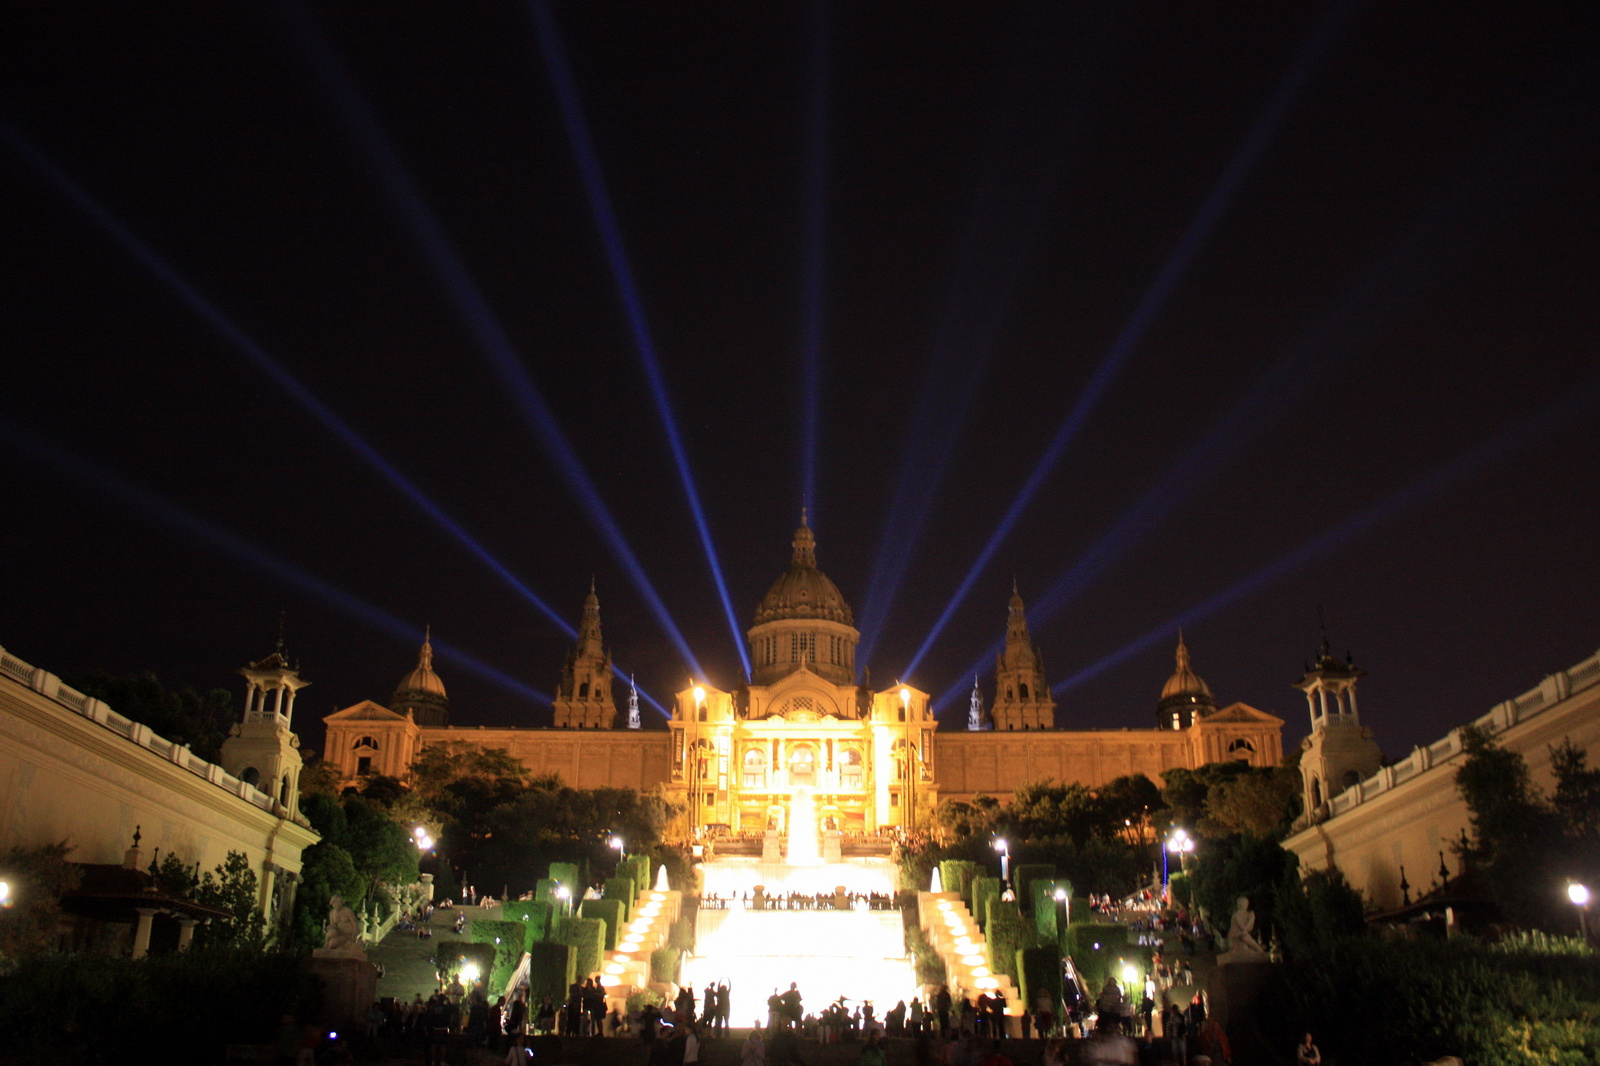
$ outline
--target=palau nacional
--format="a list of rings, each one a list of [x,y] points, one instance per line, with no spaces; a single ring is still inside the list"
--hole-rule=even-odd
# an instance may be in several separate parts
[[[1060,730],[1041,655],[1029,636],[1023,600],[1014,590],[988,705],[975,684],[965,729],[941,730],[928,693],[902,683],[878,690],[856,682],[857,632],[851,607],[817,563],[815,537],[802,516],[789,564],[759,603],[747,634],[753,667],[750,682],[725,690],[702,678],[676,694],[668,731],[642,729],[636,692],[628,692],[626,717],[619,718],[609,654],[602,642],[599,602],[591,587],[574,647],[564,664],[554,701],[554,728],[483,728],[452,724],[450,705],[427,644],[386,705],[366,700],[327,716],[327,755],[350,779],[373,772],[403,778],[419,750],[454,741],[506,750],[536,774],[556,774],[573,786],[660,789],[688,811],[696,836],[786,831],[792,805],[804,802],[821,825],[849,839],[896,827],[910,831],[928,825],[938,801],[1007,795],[1022,783],[1052,779],[1096,787],[1123,775],[1142,773],[1159,782],[1164,771],[1233,758],[1268,767],[1282,762],[1281,719],[1240,702],[1219,708],[1179,642],[1175,672],[1160,692],[1156,726],[1148,729]]]

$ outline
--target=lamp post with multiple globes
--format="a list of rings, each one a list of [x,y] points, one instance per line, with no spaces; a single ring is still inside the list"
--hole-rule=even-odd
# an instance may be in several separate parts
[[[1591,898],[1591,893],[1587,886],[1578,882],[1573,882],[1568,885],[1567,894],[1571,903],[1577,908],[1580,920],[1580,930],[1583,940],[1587,943],[1588,939],[1587,916],[1587,911]]]

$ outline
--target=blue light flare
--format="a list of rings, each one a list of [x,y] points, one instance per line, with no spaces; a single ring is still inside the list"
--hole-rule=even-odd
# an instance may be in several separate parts
[[[112,213],[10,125],[0,121],[0,136],[45,180],[103,230],[185,304],[215,329],[264,373],[405,496],[569,637],[576,637],[575,629],[421,490],[164,259],[140,239]]]
[[[1474,447],[1266,565],[1220,593],[1155,628],[1053,686],[1051,694],[1059,696],[1125,662],[1234,603],[1387,522],[1403,512],[1534,445],[1580,416],[1591,415],[1600,404],[1600,379],[1594,379],[1563,396],[1540,411],[1510,425]]]
[[[904,451],[859,613],[858,677],[866,669],[907,571],[964,425],[1057,191],[1073,139],[1104,61],[1116,10],[1109,4],[1092,32],[1072,34],[1042,21],[1060,15],[1059,5],[1039,4],[1029,8],[1005,67],[1012,75],[997,96],[996,123],[986,150],[973,208],[954,258],[939,324],[931,346],[929,365],[914,412],[906,422]],[[1060,37],[1077,41],[1087,54],[1063,59]],[[1073,71],[1070,87],[1054,83],[1064,69]]]
[[[807,139],[802,269],[800,429],[800,469],[801,505],[807,510],[812,528],[818,527],[816,493],[819,441],[824,238],[827,165],[828,70],[828,40],[829,16],[827,0],[815,0],[811,6],[811,80],[806,109]]]
[[[673,409],[666,383],[599,162],[583,113],[556,21],[544,0],[530,0],[529,6],[545,64],[623,307],[669,446],[746,680],[750,677],[751,666],[740,625],[730,597]]]
[[[703,673],[696,657],[599,494],[521,358],[435,216],[431,212],[311,13],[298,3],[289,5],[294,31],[347,124],[355,134],[358,145],[424,253],[425,259],[527,422],[543,444],[556,469],[675,646],[696,672]]]
[[[1058,429],[906,668],[908,675],[920,664],[1050,475],[1058,461],[1082,429],[1109,386],[1171,296],[1280,127],[1317,67],[1340,35],[1358,0],[1342,0],[1330,4],[1253,122],[1250,131],[1208,193],[1198,211]]]
[[[280,580],[379,631],[414,644],[422,642],[424,631],[399,619],[356,596],[280,558],[224,528],[166,500],[150,490],[102,468],[70,450],[6,418],[0,416],[0,434],[22,453],[65,473],[179,531]],[[549,707],[552,698],[448,643],[434,639],[435,651],[443,658],[513,694]]]

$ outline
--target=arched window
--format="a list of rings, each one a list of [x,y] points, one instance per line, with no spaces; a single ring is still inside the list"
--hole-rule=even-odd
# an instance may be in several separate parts
[[[378,742],[372,736],[362,736],[356,740],[352,746],[353,749],[369,748],[375,751],[379,748]]]
[[[586,699],[589,694],[589,690],[590,686],[588,681],[584,681],[579,686],[578,695],[577,699]]]
[[[1311,805],[1313,809],[1320,807],[1323,804],[1321,783],[1319,778],[1312,778],[1312,785],[1311,794],[1312,800]]]
[[[1019,683],[1019,693],[1021,699],[1026,700],[1029,698],[1029,691],[1026,683]]]
[[[247,767],[240,773],[240,780],[252,786],[257,786],[260,781],[260,771],[254,767]]]
[[[281,780],[279,792],[279,803],[286,808],[289,804],[290,782],[288,775],[285,775]]]
[[[746,750],[743,760],[743,783],[745,788],[766,788],[766,771],[767,761],[764,751],[760,748],[753,747]]]
[[[1014,699],[1014,691],[1008,687],[1007,692],[1007,700]]]
[[[847,789],[859,789],[862,785],[863,776],[861,755],[858,750],[851,748],[844,748],[839,753],[837,758],[841,787]]]
[[[789,756],[789,775],[791,784],[809,784],[813,782],[815,774],[815,752],[808,746],[796,746]]]
[[[1347,789],[1359,785],[1361,780],[1360,774],[1356,771],[1352,770],[1346,772],[1342,778],[1342,786]]]
[[[1229,743],[1227,750],[1228,754],[1235,759],[1246,760],[1254,753],[1255,749],[1249,740],[1242,738],[1237,738]]]

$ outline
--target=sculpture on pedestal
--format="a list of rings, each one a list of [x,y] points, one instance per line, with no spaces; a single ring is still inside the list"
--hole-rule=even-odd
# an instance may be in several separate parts
[[[342,896],[336,894],[330,897],[330,909],[324,932],[325,941],[322,951],[365,958],[359,922],[351,908],[347,905]]]
[[[1240,961],[1266,960],[1267,956],[1265,951],[1252,935],[1257,916],[1250,910],[1248,897],[1239,896],[1231,919],[1228,933],[1229,955]]]

